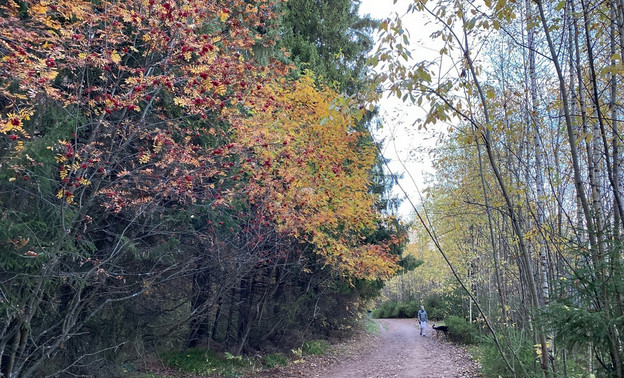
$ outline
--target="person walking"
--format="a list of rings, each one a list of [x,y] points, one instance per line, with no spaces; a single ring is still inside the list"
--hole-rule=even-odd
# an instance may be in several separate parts
[[[426,327],[428,320],[427,312],[425,311],[424,306],[421,306],[421,308],[418,312],[417,316],[420,326],[420,335],[422,336],[426,336]]]

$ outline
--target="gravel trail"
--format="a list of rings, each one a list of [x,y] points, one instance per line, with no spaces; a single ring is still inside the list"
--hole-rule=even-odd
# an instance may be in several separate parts
[[[434,378],[460,377],[465,378],[481,377],[475,362],[471,360],[463,348],[436,337],[429,323],[426,337],[420,336],[417,321],[413,319],[381,319],[376,321],[380,329],[379,335],[366,335],[355,341],[339,345],[328,356],[307,358],[304,362],[268,371],[256,376],[265,377],[285,377],[362,378],[411,377]]]

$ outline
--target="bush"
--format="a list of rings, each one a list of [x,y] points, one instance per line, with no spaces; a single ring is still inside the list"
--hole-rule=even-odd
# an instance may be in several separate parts
[[[534,364],[535,356],[531,338],[527,336],[524,332],[517,330],[509,330],[509,334],[506,336],[510,347],[516,352],[517,360],[513,357],[508,348],[504,348],[507,360],[511,362],[516,370],[527,370],[536,369],[533,376],[541,375],[539,369],[538,364]],[[495,343],[491,336],[479,338],[480,343],[475,354],[481,365],[481,372],[486,377],[493,377],[508,376],[509,372],[502,357],[501,356]],[[520,368],[518,361],[524,367]]]
[[[288,365],[289,361],[289,358],[281,354],[277,353],[272,353],[265,356],[264,355],[263,361],[263,365],[269,368],[273,368],[277,366],[284,366]]]
[[[437,294],[433,294],[425,298],[424,302],[425,310],[427,311],[429,319],[442,319],[446,318],[449,314],[449,307],[448,303],[445,298]],[[416,313],[420,309],[419,305],[416,309]]]
[[[373,318],[415,318],[420,306],[416,301],[412,300],[406,303],[395,301],[391,301],[385,302],[378,308],[374,310],[372,314]]]
[[[324,340],[313,340],[305,343],[303,347],[303,353],[310,355],[324,355],[329,348],[329,343]]]
[[[371,314],[375,318],[415,318],[422,304],[424,305],[430,320],[435,319],[443,319],[449,315],[457,313],[461,313],[461,307],[456,309],[449,303],[455,302],[453,298],[447,298],[437,294],[433,294],[426,297],[422,302],[415,299],[411,299],[407,302],[389,301],[383,303]],[[454,311],[450,311],[452,307]]]
[[[182,372],[203,375],[217,374],[224,375],[237,375],[251,368],[252,364],[250,359],[232,355],[227,353],[224,357],[220,357],[213,351],[200,348],[192,348],[182,352],[171,351],[162,354],[161,358],[166,365],[176,368]]]
[[[420,309],[420,305],[414,300],[410,300],[407,304],[404,305],[406,318],[413,318],[417,317],[417,314]]]
[[[389,318],[393,317],[392,314],[394,311],[396,303],[396,301],[388,301],[390,302],[385,302],[383,303],[376,309],[372,312],[372,317],[375,318]]]
[[[477,329],[475,326],[469,323],[463,318],[455,316],[449,316],[445,321],[445,323],[448,327],[448,334],[449,340],[457,343],[466,344],[473,344],[476,342],[478,334]]]

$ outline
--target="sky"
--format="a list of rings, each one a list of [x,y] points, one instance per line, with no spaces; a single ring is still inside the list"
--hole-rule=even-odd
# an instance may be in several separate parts
[[[398,98],[385,96],[379,105],[383,128],[375,133],[375,139],[384,141],[383,152],[384,156],[390,159],[390,168],[393,174],[404,175],[399,184],[406,190],[413,204],[418,204],[420,200],[419,192],[423,191],[432,180],[434,172],[429,151],[434,146],[437,139],[433,130],[418,130],[418,119],[425,117],[426,111],[414,104],[404,103]],[[415,14],[403,16],[403,27],[409,31],[411,51],[414,62],[425,59],[434,59],[439,57],[439,51],[428,38],[429,34],[427,23],[422,16]],[[384,19],[394,14],[404,15],[408,5],[414,0],[399,0],[395,5],[392,0],[362,0],[359,13],[363,15],[369,14],[373,19]],[[399,215],[406,220],[410,219],[412,211],[409,201],[404,200],[399,209]],[[394,192],[399,199],[405,197],[399,188],[395,188]]]

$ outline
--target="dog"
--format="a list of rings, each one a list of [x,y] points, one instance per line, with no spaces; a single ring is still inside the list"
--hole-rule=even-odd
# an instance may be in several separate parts
[[[435,323],[432,326],[432,327],[436,332],[436,340],[439,336],[440,332],[442,332],[445,338],[447,338],[448,326],[444,325],[437,326]]]

